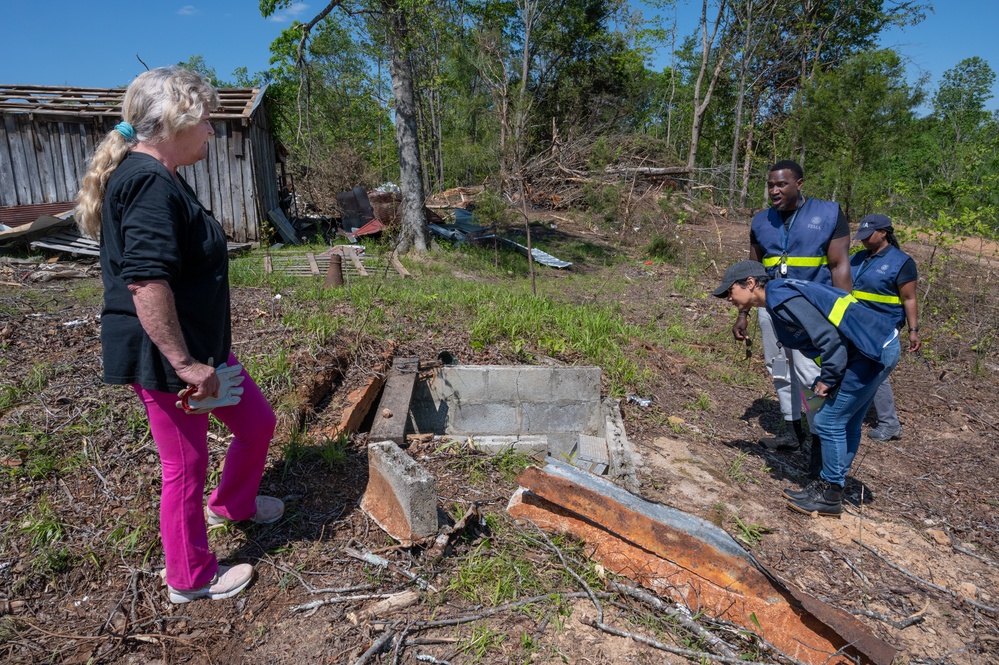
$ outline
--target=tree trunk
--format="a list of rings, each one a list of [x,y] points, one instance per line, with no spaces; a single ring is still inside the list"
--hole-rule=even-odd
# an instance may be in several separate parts
[[[747,134],[744,152],[744,158],[742,178],[742,182],[739,200],[739,207],[744,208],[748,194],[748,190],[752,167],[752,162],[754,153],[753,149],[753,145],[755,129],[755,122],[750,122]],[[753,117],[755,118],[757,111],[754,109]]]
[[[399,151],[400,171],[400,187],[402,194],[402,202],[400,212],[401,228],[396,250],[401,254],[413,249],[423,254],[428,248],[427,227],[424,209],[424,194],[414,90],[411,64],[402,50],[407,28],[407,20],[401,8],[386,5],[390,29],[390,69],[396,112],[396,137]]]
[[[691,137],[687,160],[687,168],[692,172],[695,166],[697,150],[704,116],[712,95],[713,90],[724,63],[724,54],[719,54],[706,91],[702,101],[701,96],[701,89],[707,70],[710,52],[723,17],[726,0],[720,0],[718,14],[709,39],[707,28],[707,12],[708,0],[703,0],[701,21],[702,41],[702,56],[700,70],[695,84],[693,104],[693,111]]]

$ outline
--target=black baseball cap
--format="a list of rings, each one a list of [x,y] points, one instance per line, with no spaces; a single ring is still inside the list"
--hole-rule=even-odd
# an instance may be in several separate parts
[[[885,229],[893,226],[892,221],[888,216],[881,214],[871,214],[866,216],[861,220],[858,232],[854,237],[854,240],[863,240],[871,236],[875,230]]]
[[[756,278],[767,277],[768,273],[763,264],[757,261],[749,260],[745,260],[736,263],[729,267],[725,272],[721,283],[716,289],[712,291],[712,295],[721,298],[726,297],[733,284],[751,277]]]

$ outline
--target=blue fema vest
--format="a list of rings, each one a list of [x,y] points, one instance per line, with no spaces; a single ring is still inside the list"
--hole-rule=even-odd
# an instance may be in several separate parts
[[[796,215],[789,231],[785,230],[784,223],[779,211],[772,207],[756,214],[752,221],[752,230],[757,241],[764,250],[762,262],[772,277],[785,277],[832,285],[831,273],[828,267],[827,254],[829,244],[835,231],[839,215],[839,204],[832,202],[806,197]],[[781,257],[787,251],[787,275],[782,275],[778,272]]]
[[[900,271],[911,256],[889,244],[887,252],[880,256],[876,256],[864,265],[865,260],[871,255],[866,249],[851,256],[851,272],[854,287],[852,293],[855,298],[874,309],[887,315],[895,322],[896,327],[900,327],[905,321],[905,315],[896,281]]]
[[[766,288],[766,308],[771,311],[790,298],[801,296],[818,309],[862,355],[880,364],[883,347],[896,332],[893,320],[869,307],[861,305],[857,299],[847,292],[829,285],[794,279],[776,279],[769,282]],[[807,354],[817,349],[801,349],[802,338],[791,334],[778,323],[774,328],[780,342],[790,348],[798,348]]]

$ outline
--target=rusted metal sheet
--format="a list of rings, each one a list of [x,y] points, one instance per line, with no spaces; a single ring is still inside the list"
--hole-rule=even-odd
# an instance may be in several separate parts
[[[830,606],[784,580],[767,566],[762,567],[797,600],[805,610],[834,630],[848,642],[878,665],[886,665],[892,663],[899,650],[872,634],[869,628],[855,617],[837,608]]]
[[[75,207],[75,201],[67,201],[63,202],[19,205],[18,206],[0,207],[0,223],[12,228],[30,224],[42,217],[58,217],[68,215]]]
[[[744,551],[726,532],[710,523],[667,506],[648,502],[602,479],[553,461],[542,470],[532,466],[517,478],[523,488],[512,499],[508,511],[515,517],[528,518],[543,528],[573,533],[593,547],[593,557],[609,568],[692,608],[739,624],[762,635],[787,654],[805,663],[851,663],[857,660],[889,665],[897,650],[877,638],[857,619],[790,586]]]
[[[745,554],[744,550],[713,524],[669,507],[646,501],[608,482],[606,488],[585,487],[573,478],[600,480],[589,474],[585,476],[567,465],[552,461],[544,470],[531,466],[517,477],[518,483],[538,496],[610,530],[617,535],[713,583],[741,594],[776,600],[780,596],[766,576]],[[658,519],[626,505],[638,503],[643,508],[652,510]]]

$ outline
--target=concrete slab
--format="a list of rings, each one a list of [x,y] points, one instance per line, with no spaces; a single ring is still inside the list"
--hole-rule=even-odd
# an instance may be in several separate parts
[[[428,472],[390,440],[368,444],[369,477],[367,487],[359,506],[380,527],[402,544],[407,546],[424,542],[436,536],[438,529],[437,494],[434,479]]]
[[[496,454],[510,450],[525,454],[539,461],[543,461],[547,453],[549,443],[546,435],[527,435],[521,436],[509,435],[507,436],[482,436],[470,437],[474,449],[492,454]]]

